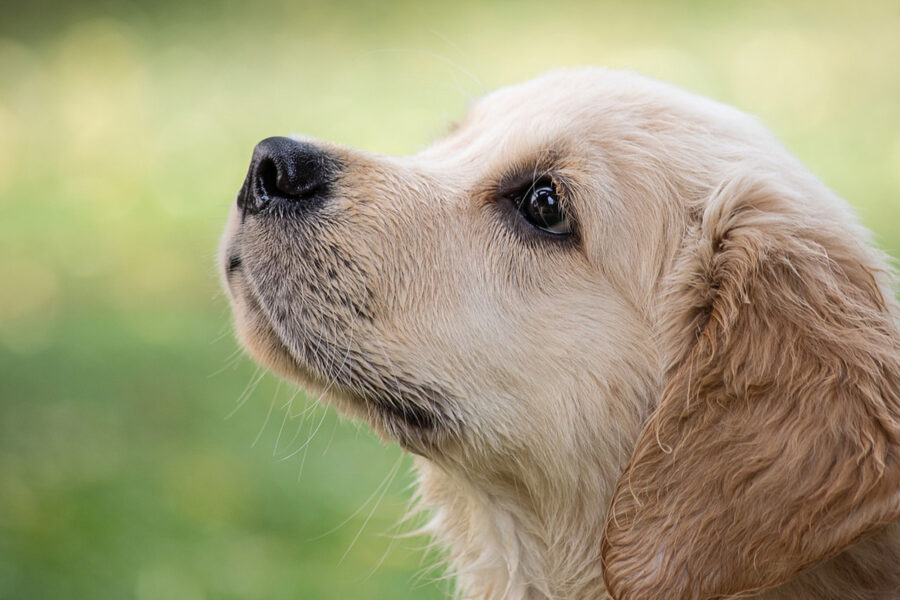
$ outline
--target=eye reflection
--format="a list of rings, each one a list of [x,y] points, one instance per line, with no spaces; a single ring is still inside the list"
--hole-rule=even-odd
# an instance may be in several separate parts
[[[540,230],[555,235],[564,236],[572,233],[570,220],[561,205],[556,187],[550,179],[542,179],[525,189],[522,194],[514,196],[513,200],[518,210],[528,223]]]

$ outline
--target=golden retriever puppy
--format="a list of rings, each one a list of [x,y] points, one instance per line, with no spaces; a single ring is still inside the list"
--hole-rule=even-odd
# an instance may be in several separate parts
[[[731,108],[632,74],[594,68],[553,73],[484,97],[450,135],[413,157],[374,155],[309,139],[268,138],[257,146],[222,243],[221,260],[240,338],[256,359],[287,378],[325,394],[339,408],[417,456],[422,507],[432,514],[428,529],[446,547],[460,597],[495,599],[712,599],[750,596],[769,599],[900,599],[900,336],[889,268],[849,208],[781,147],[756,121]]]

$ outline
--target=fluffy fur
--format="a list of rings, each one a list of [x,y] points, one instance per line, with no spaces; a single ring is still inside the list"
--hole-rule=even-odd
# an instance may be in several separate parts
[[[851,211],[750,118],[738,111],[630,73],[582,69],[551,74],[482,98],[454,132],[413,157],[385,157],[315,141],[342,166],[326,204],[313,212],[270,211],[248,216],[235,208],[221,248],[239,336],[258,360],[304,386],[325,391],[334,404],[417,455],[422,507],[432,514],[428,530],[446,546],[461,598],[510,599],[707,599],[751,596],[762,599],[900,599],[900,337],[890,271]],[[540,179],[553,178],[576,228],[572,238],[550,239],[531,230],[502,194],[511,181]]]

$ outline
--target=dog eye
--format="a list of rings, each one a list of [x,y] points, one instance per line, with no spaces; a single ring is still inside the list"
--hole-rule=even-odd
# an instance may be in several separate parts
[[[517,209],[529,224],[545,232],[555,235],[567,235],[572,233],[571,223],[560,203],[558,193],[552,181],[542,179],[531,186],[521,195],[514,197]]]

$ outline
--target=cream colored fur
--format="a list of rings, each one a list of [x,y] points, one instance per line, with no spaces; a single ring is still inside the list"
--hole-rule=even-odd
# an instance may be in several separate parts
[[[427,529],[446,548],[461,598],[517,599],[615,599],[755,597],[769,599],[900,599],[900,337],[890,271],[850,209],[790,155],[753,119],[736,110],[630,73],[579,68],[561,71],[493,93],[476,103],[458,129],[417,155],[397,159],[316,142],[342,164],[333,194],[315,218],[295,219],[290,214],[243,217],[236,208],[222,243],[223,263],[239,255],[242,267],[228,279],[238,333],[255,357],[282,375],[326,394],[337,407],[417,455],[422,509],[432,515]],[[577,231],[567,242],[529,234],[498,191],[505,177],[524,175],[558,180]],[[404,410],[429,427],[397,417]]]

